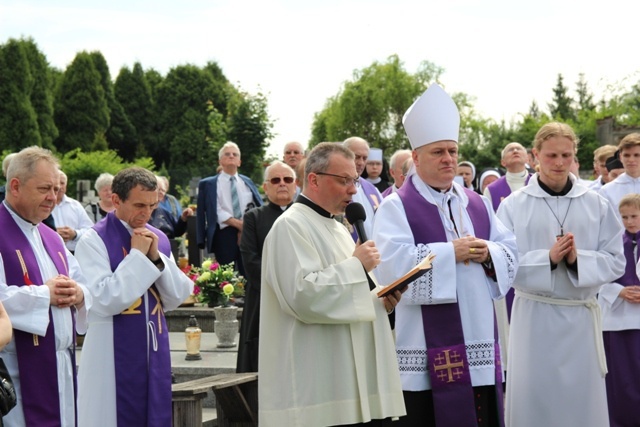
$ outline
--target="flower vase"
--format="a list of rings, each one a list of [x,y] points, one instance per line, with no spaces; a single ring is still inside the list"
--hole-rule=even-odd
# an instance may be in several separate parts
[[[232,306],[227,307],[219,306],[214,308],[215,317],[214,326],[214,331],[218,339],[217,348],[230,348],[236,346],[236,339],[239,329],[239,323],[237,319],[237,313],[238,307]]]

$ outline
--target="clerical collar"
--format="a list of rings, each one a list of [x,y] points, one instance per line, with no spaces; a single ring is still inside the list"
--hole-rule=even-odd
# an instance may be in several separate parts
[[[322,216],[328,218],[333,218],[332,214],[321,207],[304,195],[300,194],[296,199],[295,203],[300,203],[312,209],[317,213]]]
[[[269,204],[268,204],[271,209],[284,211],[289,208],[292,204],[293,202],[286,205],[279,205],[270,201],[269,200]]]
[[[541,189],[547,193],[552,196],[564,196],[568,194],[571,190],[573,185],[572,181],[568,178],[567,177],[567,182],[565,186],[561,191],[557,192],[553,190],[545,184],[540,180],[540,177],[538,177],[538,182]]]

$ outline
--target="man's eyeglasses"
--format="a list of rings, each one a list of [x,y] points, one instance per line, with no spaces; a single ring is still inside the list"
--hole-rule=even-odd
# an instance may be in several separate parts
[[[343,176],[334,174],[320,172],[316,172],[316,175],[320,175],[331,176],[337,178],[341,178],[341,182],[344,186],[349,187],[353,185],[357,188],[361,187],[360,186],[360,183],[359,178],[352,178],[347,176]]]
[[[287,155],[292,155],[290,154],[296,155],[303,154],[303,153],[299,151],[295,151],[289,150],[290,151],[285,151],[286,156]]]
[[[284,177],[282,178],[278,177],[274,177],[269,180],[270,183],[274,185],[278,185],[283,180],[285,184],[290,184],[294,182],[294,178],[292,177]]]

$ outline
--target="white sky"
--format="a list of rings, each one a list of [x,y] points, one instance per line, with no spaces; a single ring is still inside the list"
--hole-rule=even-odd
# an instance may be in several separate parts
[[[631,85],[640,81],[640,56],[637,52],[639,2],[618,0],[597,3],[566,0],[448,0],[439,2],[414,0],[137,0],[85,1],[63,0],[0,0],[0,44],[12,37],[32,37],[53,66],[63,69],[72,61],[78,51],[100,50],[107,60],[114,80],[122,66],[132,67],[136,61],[165,75],[174,66],[189,63],[201,66],[212,60],[218,63],[229,80],[250,92],[261,90],[268,95],[270,116],[275,120],[275,136],[268,153],[281,155],[283,144],[289,140],[308,141],[314,113],[322,109],[327,98],[336,94],[344,81],[351,79],[353,71],[397,53],[409,72],[414,72],[421,61],[428,60],[446,69],[441,80],[449,91],[464,92],[474,97],[476,109],[483,117],[509,121],[526,112],[534,98],[543,111],[551,98],[558,73],[564,74],[565,84],[573,90],[580,72],[584,74],[597,101],[607,85]]]

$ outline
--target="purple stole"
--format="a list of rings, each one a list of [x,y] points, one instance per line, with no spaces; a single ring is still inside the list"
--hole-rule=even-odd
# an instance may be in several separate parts
[[[394,192],[395,184],[393,184],[390,186],[381,193],[382,197],[385,198]]]
[[[619,283],[625,286],[636,286],[640,285],[640,280],[636,273],[637,258],[634,252],[640,236],[640,232],[635,234],[635,236],[626,231],[623,234],[623,245],[626,262],[624,275],[618,279],[618,283]]]
[[[363,191],[367,199],[371,204],[375,212],[381,202],[379,196],[379,192],[375,186],[364,178],[360,178],[359,182]],[[357,242],[358,238],[355,228],[351,227],[351,235],[354,241]],[[372,236],[367,236],[370,238]]]
[[[511,194],[511,190],[506,180],[506,176],[503,176],[488,186],[491,196],[492,205],[495,213],[496,212],[502,200]],[[529,174],[525,180],[525,185],[527,185],[532,174]]]
[[[148,290],[127,309],[120,314],[113,316],[114,352],[116,391],[116,402],[118,426],[124,427],[129,426],[171,426],[172,417],[171,367],[168,330],[159,294],[153,284]],[[105,244],[109,257],[111,270],[115,271],[124,258],[131,251],[131,235],[114,213],[110,212],[103,220],[93,226]],[[159,251],[170,257],[170,244],[165,234],[150,225],[145,226],[159,237]]]
[[[60,402],[58,384],[55,333],[51,310],[49,308],[49,323],[44,337],[18,330],[13,330],[16,345],[21,393],[18,397],[22,403],[26,426],[61,426],[60,411]],[[35,254],[27,238],[11,216],[4,204],[0,204],[0,224],[3,230],[3,237],[0,241],[0,250],[4,266],[7,285],[24,286],[30,285],[39,286],[44,284]],[[45,249],[59,273],[68,276],[69,274],[65,248],[57,233],[42,223],[37,225]],[[71,352],[74,383],[74,396],[77,391],[75,365],[75,352]],[[74,339],[75,343],[75,319],[72,312]],[[77,415],[77,408],[74,404],[74,409]]]
[[[421,305],[423,326],[427,351],[428,370],[431,381],[436,424],[444,426],[477,426],[474,395],[471,381],[459,306],[457,302],[447,304]],[[428,202],[421,196],[410,178],[397,192],[402,202],[416,243],[446,242],[447,239],[437,206]],[[469,201],[467,209],[477,237],[488,240],[490,233],[490,220],[484,204],[480,196],[465,188]],[[502,377],[499,346],[496,340],[494,344],[495,360],[495,379],[497,407],[501,425],[503,425],[503,410]],[[498,327],[494,319],[494,330]]]

